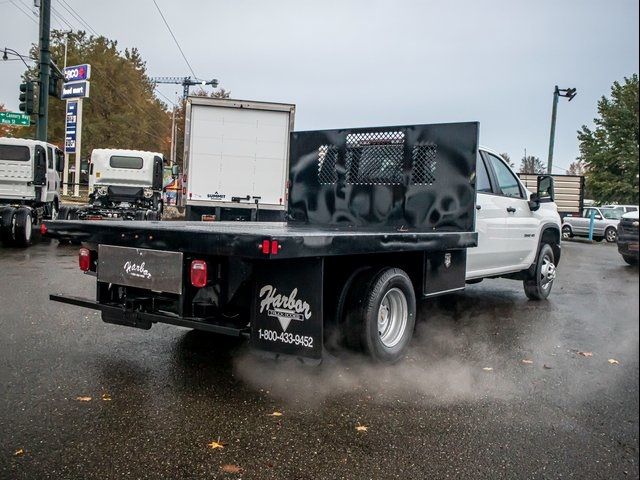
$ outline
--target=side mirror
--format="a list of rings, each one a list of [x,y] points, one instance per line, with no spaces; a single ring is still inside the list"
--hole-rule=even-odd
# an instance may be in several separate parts
[[[56,159],[55,170],[59,173],[63,173],[64,169],[64,156],[61,152],[56,154]]]
[[[173,178],[177,178],[179,174],[178,164],[173,164],[171,168],[172,176]]]
[[[153,177],[152,186],[154,190],[161,190],[163,182],[163,160],[160,156],[155,156],[153,166]]]
[[[46,152],[44,148],[40,145],[36,145],[35,149],[34,166],[34,173],[33,182],[35,185],[42,186],[47,184],[47,165]]]
[[[537,182],[537,198],[540,203],[549,203],[554,202],[555,198],[554,184],[554,180],[552,176],[548,175],[539,175]]]
[[[540,207],[540,199],[538,193],[532,193],[528,202],[529,207],[531,211],[537,211]]]

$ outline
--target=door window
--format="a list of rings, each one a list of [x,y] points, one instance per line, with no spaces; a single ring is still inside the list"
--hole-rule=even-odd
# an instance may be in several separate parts
[[[53,150],[51,147],[47,147],[47,163],[48,169],[53,169],[53,159],[54,157]]]
[[[477,159],[476,174],[477,177],[476,182],[476,191],[479,193],[492,193],[492,189],[488,173],[487,168],[482,157],[479,154]]]
[[[523,198],[523,194],[518,181],[516,177],[506,165],[503,161],[499,159],[494,155],[488,154],[490,160],[496,175],[498,183],[498,185],[502,195],[514,198]]]

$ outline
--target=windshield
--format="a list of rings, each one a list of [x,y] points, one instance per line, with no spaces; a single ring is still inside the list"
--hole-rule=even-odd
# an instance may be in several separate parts
[[[621,210],[615,209],[602,209],[601,212],[605,219],[614,220],[620,219],[623,213]]]
[[[15,145],[0,145],[0,160],[15,161],[30,161],[30,152],[29,147],[25,146]]]

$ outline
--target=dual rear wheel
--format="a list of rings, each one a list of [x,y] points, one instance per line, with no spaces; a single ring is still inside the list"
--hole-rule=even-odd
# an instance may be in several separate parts
[[[5,207],[0,215],[0,238],[5,246],[14,246],[25,247],[31,244],[33,237],[33,217],[31,209],[27,207],[13,208],[15,207]]]

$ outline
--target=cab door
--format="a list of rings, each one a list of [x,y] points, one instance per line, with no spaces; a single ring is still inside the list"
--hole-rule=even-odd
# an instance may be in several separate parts
[[[494,193],[494,186],[483,157],[479,152],[477,159],[476,172],[476,231],[478,235],[478,246],[467,250],[467,280],[499,272],[503,264],[502,256],[507,239],[506,222],[500,197]]]
[[[537,253],[539,220],[529,206],[528,193],[517,177],[503,159],[489,152],[484,152],[494,179],[498,186],[502,206],[504,210],[507,232],[507,241],[504,246],[504,262],[514,269],[527,266],[533,261],[531,257]]]

